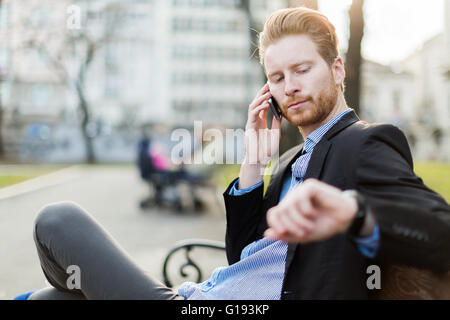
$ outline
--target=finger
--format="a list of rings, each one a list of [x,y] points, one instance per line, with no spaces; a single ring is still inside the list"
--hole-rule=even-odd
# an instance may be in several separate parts
[[[260,110],[259,117],[262,120],[266,120],[267,118],[268,109],[266,108],[264,108],[261,112]]]
[[[302,238],[306,233],[302,225],[296,222],[296,220],[292,219],[290,212],[291,211],[295,211],[295,209],[293,208],[286,208],[288,209],[282,213],[285,213],[280,215],[280,219],[287,229],[287,234],[293,236],[298,240]],[[296,214],[300,214],[297,212],[293,213]]]
[[[302,239],[301,240],[299,239],[294,235],[290,234],[286,234],[286,235],[281,236],[277,239],[287,243],[304,243],[307,242]]]
[[[273,210],[268,213],[267,218],[268,226],[274,229],[275,232],[279,235],[286,233],[287,229],[280,219],[280,210]]]
[[[291,191],[296,200],[293,204],[301,211],[302,215],[309,219],[314,220],[317,215],[318,211],[317,204],[314,199],[316,193],[314,183],[310,180],[305,180],[304,182],[298,185]]]
[[[257,93],[255,97],[255,99],[260,96],[266,93],[269,89],[269,85],[267,82]]]
[[[307,197],[312,207],[312,212],[319,213],[317,212],[325,211],[331,209],[331,210],[335,209],[337,204],[339,204],[341,200],[340,197],[341,191],[333,186],[324,183],[314,179],[309,179],[304,182],[307,190],[306,189]]]
[[[299,213],[299,210],[294,208],[290,208],[288,212],[290,218],[292,222],[292,224],[294,224],[300,228],[302,228],[305,233],[309,233],[313,231],[315,227],[315,223],[313,221],[306,218],[301,211]]]
[[[250,106],[250,110],[255,108],[256,107],[260,105],[264,102],[268,102],[271,96],[270,92],[268,92],[258,97],[254,100],[253,101]]]
[[[271,228],[267,229],[264,233],[264,237],[270,238],[268,239],[280,240],[280,236],[279,235],[273,228]]]
[[[268,100],[271,96],[270,92],[268,92],[254,99],[252,103],[250,105],[249,109],[252,110],[263,103],[263,102]]]
[[[266,102],[265,102],[250,112],[254,116],[259,116],[259,113],[264,110],[268,110],[269,106],[270,105]]]
[[[314,196],[311,194],[305,194],[305,196],[302,200],[297,202],[296,204],[299,209],[302,213],[303,217],[307,219],[314,220],[314,219],[317,215],[317,208],[314,207],[313,201],[312,197]]]
[[[299,242],[295,236],[289,234],[285,234],[281,235],[276,232],[273,228],[268,228],[264,233],[264,237],[266,237],[273,240],[279,240],[288,243],[294,243]]]

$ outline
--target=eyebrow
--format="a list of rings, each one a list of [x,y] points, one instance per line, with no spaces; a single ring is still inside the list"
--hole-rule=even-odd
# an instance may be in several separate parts
[[[305,64],[311,64],[314,62],[311,60],[306,60],[301,62],[295,63],[289,66],[289,69],[292,69]],[[281,73],[281,71],[274,71],[268,75],[268,79],[269,78],[277,74]]]

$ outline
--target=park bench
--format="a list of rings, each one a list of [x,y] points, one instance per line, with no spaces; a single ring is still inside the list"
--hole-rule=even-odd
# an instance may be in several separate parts
[[[370,298],[385,300],[450,300],[450,271],[445,273],[438,273],[427,270],[419,269],[404,265],[385,265],[380,267],[382,271],[381,282],[381,290],[374,290],[375,294]],[[185,279],[188,275],[185,268],[190,267],[198,273],[195,282],[200,282],[206,280],[203,276],[202,268],[190,255],[195,248],[210,249],[223,251],[225,255],[225,243],[220,241],[216,241],[201,239],[187,239],[176,243],[169,251],[164,261],[162,270],[164,283],[169,287],[176,285],[171,281],[168,269],[171,258],[179,251],[184,251],[185,262],[179,268],[180,275]]]

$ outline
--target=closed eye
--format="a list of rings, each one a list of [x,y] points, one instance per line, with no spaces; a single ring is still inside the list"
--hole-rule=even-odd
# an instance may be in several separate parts
[[[297,72],[302,73],[306,73],[310,71],[311,67],[307,67],[309,68],[303,68],[298,70]]]
[[[297,69],[295,72],[299,74],[304,74],[308,73],[311,69],[311,66],[307,66],[309,67],[305,67]],[[277,76],[273,78],[273,82],[276,83],[282,82],[281,81],[285,78],[282,76]]]
[[[283,77],[277,77],[273,80],[277,83],[278,83],[283,80]]]

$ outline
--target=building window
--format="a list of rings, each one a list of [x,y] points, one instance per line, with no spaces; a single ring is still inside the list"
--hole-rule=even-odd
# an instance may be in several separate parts
[[[236,8],[240,6],[241,0],[172,0],[172,5],[177,7],[184,6],[198,8],[205,7],[203,8],[213,7],[217,7]]]
[[[234,47],[228,47],[206,46],[182,46],[176,45],[172,47],[172,58],[177,59],[184,60],[189,59],[206,60],[234,60],[243,59],[247,57],[246,49],[242,48]]]
[[[217,33],[236,32],[245,30],[241,21],[234,19],[222,20],[200,19],[195,19],[188,17],[175,17],[172,21],[172,30],[175,32],[191,32]]]
[[[235,74],[213,73],[200,73],[188,72],[182,73],[174,72],[171,76],[171,80],[172,84],[195,85],[216,85],[239,86],[245,84],[246,77],[242,74]]]

